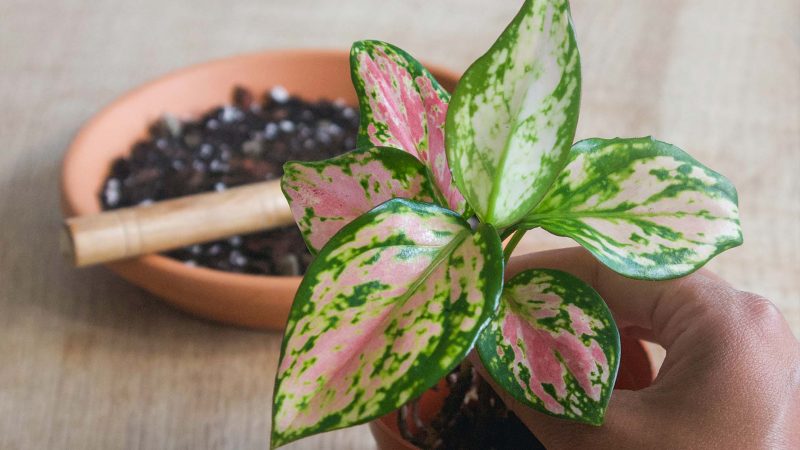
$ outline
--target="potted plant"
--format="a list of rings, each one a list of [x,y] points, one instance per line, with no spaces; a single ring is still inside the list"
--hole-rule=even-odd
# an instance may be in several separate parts
[[[401,49],[380,41],[359,41],[351,49],[351,69],[363,116],[357,150],[323,162],[286,164],[282,187],[310,250],[316,255],[298,290],[285,331],[273,402],[272,447],[313,434],[363,423],[392,412],[437,384],[475,348],[490,377],[517,400],[545,414],[600,426],[620,361],[620,335],[606,304],[592,288],[566,272],[533,268],[504,281],[504,266],[525,232],[536,227],[573,239],[614,271],[634,279],[663,280],[690,274],[718,253],[741,243],[736,191],[729,181],[675,146],[650,138],[587,139],[573,144],[581,89],[580,61],[567,0],[527,0],[494,45],[466,71],[451,97],[417,61]]]

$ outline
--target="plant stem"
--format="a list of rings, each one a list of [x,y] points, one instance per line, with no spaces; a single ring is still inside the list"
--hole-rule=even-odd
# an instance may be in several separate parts
[[[468,220],[474,216],[475,214],[471,207],[468,204],[467,206],[466,204],[464,214],[463,212],[462,217],[466,220]]]
[[[527,230],[523,229],[519,229],[515,231],[510,240],[504,249],[504,260],[506,264],[507,264],[514,250],[526,232]]]
[[[513,234],[517,229],[517,228],[513,226],[507,228],[500,233],[501,242],[502,241],[503,241]]]

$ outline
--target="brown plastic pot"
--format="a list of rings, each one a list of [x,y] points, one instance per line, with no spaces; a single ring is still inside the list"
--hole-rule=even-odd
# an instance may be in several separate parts
[[[76,135],[64,158],[62,172],[62,195],[64,216],[75,216],[100,212],[99,192],[113,160],[128,153],[136,140],[146,136],[148,125],[167,112],[179,117],[196,116],[209,109],[228,102],[234,86],[239,85],[261,93],[276,85],[282,85],[291,93],[307,99],[342,99],[355,107],[357,101],[350,77],[348,52],[335,50],[284,50],[242,55],[210,62],[183,69],[148,83],[127,93],[97,114]],[[127,280],[155,294],[178,308],[195,315],[220,322],[248,327],[278,329],[284,326],[300,277],[287,277],[234,274],[206,268],[188,266],[178,261],[159,255],[150,255],[109,264],[109,268]],[[444,87],[451,91],[459,77],[453,72],[428,66]]]
[[[622,346],[619,372],[614,389],[639,390],[649,386],[654,378],[654,373],[650,357],[645,347],[640,341],[622,336],[621,342]],[[369,423],[370,430],[374,437],[380,450],[419,450],[419,448],[411,444],[401,436],[397,422],[398,412],[393,412]],[[437,390],[430,390],[423,394],[420,400],[420,418],[425,424],[433,419],[444,402],[447,392],[442,383]],[[412,432],[416,429],[416,425],[410,419],[407,425]]]

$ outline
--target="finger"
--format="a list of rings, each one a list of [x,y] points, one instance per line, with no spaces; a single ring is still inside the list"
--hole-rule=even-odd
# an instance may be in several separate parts
[[[736,302],[730,300],[739,293],[727,283],[709,271],[701,270],[683,278],[666,281],[649,281],[635,280],[621,276],[602,265],[587,251],[579,247],[574,247],[525,255],[511,259],[507,272],[510,276],[527,268],[547,268],[561,270],[572,274],[594,287],[609,306],[620,328],[635,327],[639,329],[637,335],[649,337],[668,348],[687,325],[692,323],[719,324],[728,325],[729,310],[737,307]]]

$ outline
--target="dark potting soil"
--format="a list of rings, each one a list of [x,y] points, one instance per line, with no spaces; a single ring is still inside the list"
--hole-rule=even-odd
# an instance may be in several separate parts
[[[482,379],[468,361],[464,361],[446,377],[449,392],[440,411],[430,423],[424,425],[417,415],[419,409],[416,400],[402,407],[398,415],[398,425],[402,435],[406,440],[423,449],[451,450],[515,450],[519,449],[536,450],[545,448],[512,411],[507,409],[500,398],[487,382]],[[410,432],[409,420],[419,425],[416,432]]]
[[[115,159],[100,194],[103,209],[123,208],[208,191],[219,191],[249,183],[279,178],[283,174],[282,165],[289,160],[309,161],[327,159],[355,148],[359,119],[358,110],[340,102],[320,101],[310,102],[291,96],[281,87],[274,88],[259,100],[248,90],[238,87],[233,90],[231,103],[209,111],[197,120],[181,120],[168,114],[150,126],[148,138],[135,143],[128,157]],[[188,264],[237,273],[295,275],[303,274],[312,259],[296,226],[282,228],[248,235],[237,235],[224,240],[194,245],[165,253]]]

